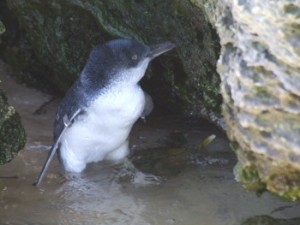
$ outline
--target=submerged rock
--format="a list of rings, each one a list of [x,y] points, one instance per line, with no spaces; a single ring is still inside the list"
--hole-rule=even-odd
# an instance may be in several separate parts
[[[0,165],[10,161],[17,153],[20,150],[24,147],[25,143],[25,131],[21,123],[20,116],[15,110],[13,106],[8,105],[6,97],[0,88]]]
[[[223,1],[226,6],[216,24],[221,40],[222,50],[218,65],[218,69],[222,80],[221,89],[223,97],[223,112],[227,126],[227,133],[237,154],[239,162],[235,170],[237,179],[241,181],[249,188],[260,191],[265,189],[278,195],[291,200],[300,199],[300,70],[300,5],[299,1],[282,0],[278,1],[261,0],[251,1]]]
[[[269,216],[258,216],[248,219],[241,224],[242,225],[299,225],[300,223],[300,218],[286,219],[275,219]]]

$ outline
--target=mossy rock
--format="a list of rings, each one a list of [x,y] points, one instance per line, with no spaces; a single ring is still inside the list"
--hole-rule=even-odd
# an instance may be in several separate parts
[[[0,88],[0,165],[5,163],[11,161],[17,153],[20,150],[24,147],[26,139],[25,135],[25,131],[21,123],[20,116],[15,110],[13,106],[8,105],[6,97],[4,93]]]
[[[236,144],[236,149],[234,150],[238,157],[238,162],[234,169],[235,176],[237,180],[243,184],[243,186],[249,190],[254,191],[259,195],[266,191],[268,191],[286,200],[291,201],[300,200],[300,174],[298,170],[293,167],[283,160],[279,161],[274,160],[267,156],[251,151],[250,149],[246,150],[242,149]]]
[[[74,81],[82,68],[89,52],[93,46],[113,38],[133,38],[148,44],[155,44],[162,41],[169,40],[176,44],[176,50],[157,59],[152,63],[147,75],[142,84],[147,92],[152,95],[157,107],[197,117],[205,117],[216,123],[220,124],[220,114],[221,96],[219,92],[220,79],[216,71],[216,63],[220,48],[218,37],[213,27],[207,19],[203,9],[196,7],[188,0],[145,1],[121,0],[102,1],[90,0],[55,0],[50,2],[31,0],[7,0],[7,6],[18,20],[18,25],[25,35],[16,47],[16,55],[30,55],[32,57],[20,59],[25,61],[26,69],[35,68],[35,63],[44,65],[46,75],[36,73],[33,79],[42,80],[37,77],[43,76],[46,82],[50,83],[64,93]],[[15,59],[12,54],[11,48],[6,45],[2,55],[6,58],[11,60]],[[22,43],[29,43],[29,49],[21,49]],[[31,60],[31,67],[27,62]],[[23,65],[24,62],[15,64]]]

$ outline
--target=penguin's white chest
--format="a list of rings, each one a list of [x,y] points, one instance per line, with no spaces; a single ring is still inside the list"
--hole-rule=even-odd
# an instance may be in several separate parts
[[[61,143],[60,152],[60,156],[64,166],[67,171],[76,172],[81,172],[85,167],[87,163],[100,161],[107,158],[117,161],[123,159],[128,153],[128,144],[127,139],[131,129],[136,120],[140,117],[143,111],[145,103],[145,98],[144,93],[138,85],[127,87],[118,87],[104,91],[101,95],[94,100],[86,110],[86,113],[75,120],[73,124],[65,133]]]

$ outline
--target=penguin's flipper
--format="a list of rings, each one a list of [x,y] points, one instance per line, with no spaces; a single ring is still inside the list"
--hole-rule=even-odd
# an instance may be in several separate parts
[[[150,95],[145,92],[144,91],[145,100],[145,104],[144,109],[140,117],[144,122],[146,121],[145,118],[147,116],[153,111],[153,101]]]
[[[40,173],[36,182],[34,185],[39,186],[41,183],[43,178],[46,173],[51,162],[58,148],[58,146],[60,142],[63,135],[67,129],[69,127],[70,127],[74,120],[78,115],[82,113],[82,111],[83,110],[79,109],[70,117],[72,118],[68,118],[67,114],[65,115],[64,115],[63,119],[64,127],[59,135],[56,139],[55,143],[52,146],[49,152],[48,156]]]

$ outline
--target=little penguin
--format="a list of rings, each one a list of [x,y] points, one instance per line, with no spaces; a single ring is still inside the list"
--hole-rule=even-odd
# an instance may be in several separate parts
[[[65,171],[79,173],[83,171],[88,163],[93,162],[98,162],[104,160],[110,160],[114,162],[119,162],[125,159],[129,152],[128,139],[129,134],[133,125],[139,118],[143,118],[149,114],[153,108],[151,97],[141,89],[139,82],[143,77],[150,61],[156,57],[174,48],[174,44],[170,42],[164,42],[159,44],[148,46],[137,41],[129,39],[116,39],[97,46],[93,48],[85,65],[79,77],[67,92],[58,108],[54,125],[54,143],[51,148],[48,156],[35,184],[40,185],[45,174],[54,155],[58,150],[59,160]]]

